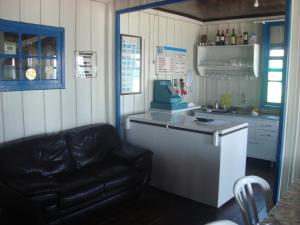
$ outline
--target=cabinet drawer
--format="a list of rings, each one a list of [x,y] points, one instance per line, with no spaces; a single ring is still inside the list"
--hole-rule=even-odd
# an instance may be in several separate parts
[[[247,152],[247,156],[250,157],[267,160],[272,161],[276,161],[277,142],[264,141],[255,139],[248,138]]]
[[[273,141],[277,143],[278,132],[274,131],[262,130],[256,130],[256,136],[255,134],[256,139],[258,139],[268,141]]]
[[[256,129],[268,130],[273,131],[278,131],[279,124],[278,121],[256,121]]]

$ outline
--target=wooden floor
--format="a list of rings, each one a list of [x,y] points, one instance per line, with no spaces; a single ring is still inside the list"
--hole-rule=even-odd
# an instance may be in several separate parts
[[[144,193],[138,201],[126,207],[123,207],[109,216],[107,214],[104,219],[103,216],[104,212],[92,217],[82,219],[77,221],[79,225],[202,225],[208,222],[216,220],[225,219],[231,220],[241,225],[244,225],[239,208],[235,200],[233,199],[218,209],[180,197],[170,193],[149,187]],[[275,175],[275,169],[271,167],[270,162],[260,160],[248,159],[247,164],[247,175],[257,175],[266,179],[273,187]],[[262,197],[261,195],[257,195],[258,206],[261,210],[263,206]]]
[[[201,225],[214,220],[225,219],[231,220],[241,225],[244,225],[240,211],[240,210],[235,200],[233,199],[218,209],[183,198],[170,193],[149,187],[147,190],[138,202],[124,210],[124,209],[103,221],[100,221],[94,218],[92,221],[84,221],[89,225]],[[248,159],[247,164],[247,175],[257,175],[267,180],[273,188],[275,176],[275,167],[271,168],[271,163],[266,161],[260,160]],[[263,199],[261,195],[257,194],[258,207],[263,215],[265,214],[263,208]]]

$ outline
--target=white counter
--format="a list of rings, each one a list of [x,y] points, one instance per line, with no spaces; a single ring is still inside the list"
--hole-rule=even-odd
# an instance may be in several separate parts
[[[229,200],[233,197],[233,183],[240,177],[245,176],[248,124],[244,123],[216,120],[206,123],[195,122],[195,117],[159,112],[150,112],[148,113],[130,116],[127,121],[126,140],[131,144],[151,150],[154,154],[153,159],[152,175],[150,181],[150,185],[163,190],[203,203],[216,207],[219,207]]]

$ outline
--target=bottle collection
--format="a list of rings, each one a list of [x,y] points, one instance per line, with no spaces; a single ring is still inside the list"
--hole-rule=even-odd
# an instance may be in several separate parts
[[[209,39],[207,43],[207,35],[202,35],[201,37],[201,41],[200,45],[203,46],[211,46],[218,45],[216,46],[223,45],[243,45],[254,44],[256,41],[256,35],[253,31],[250,36],[249,33],[245,31],[245,32],[237,34],[236,33],[234,27],[230,35],[229,30],[227,28],[224,34],[224,30],[218,30],[216,35],[215,37],[215,41],[210,41]]]

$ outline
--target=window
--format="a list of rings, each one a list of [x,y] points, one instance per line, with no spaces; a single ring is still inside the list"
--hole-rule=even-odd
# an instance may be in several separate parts
[[[0,91],[11,91],[32,90],[53,89],[64,88],[64,59],[63,55],[64,37],[64,29],[62,28],[31,24],[4,20],[0,20]]]
[[[285,65],[284,61],[285,57],[284,34],[284,22],[277,22],[275,23],[268,23],[264,25],[264,39],[263,48],[264,48],[263,55],[264,53],[263,61],[264,59],[263,65],[262,88],[262,94],[263,98],[262,103],[263,106],[269,106],[273,107],[280,106],[282,100],[283,78],[284,80]]]

